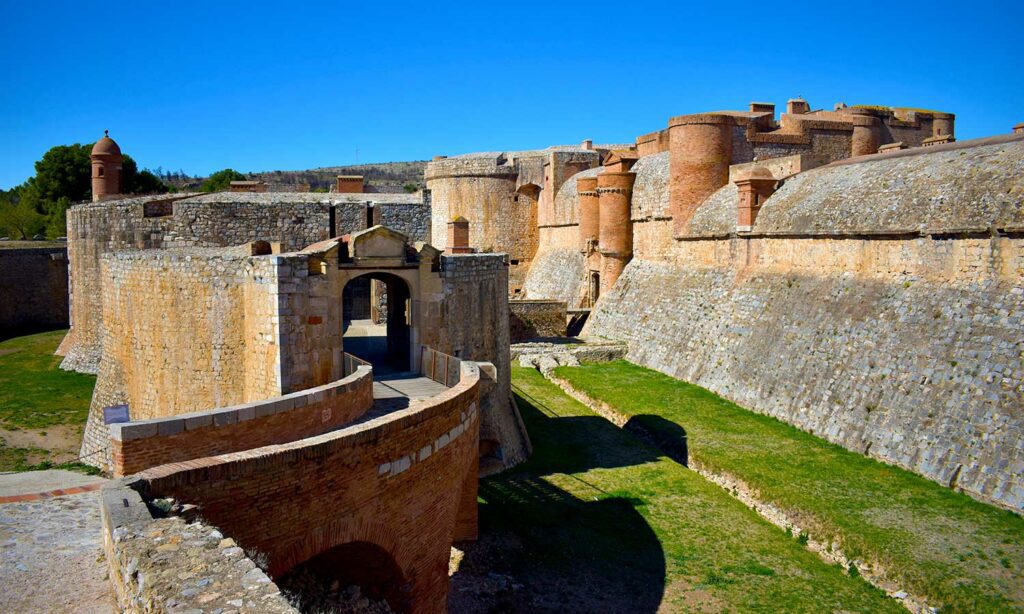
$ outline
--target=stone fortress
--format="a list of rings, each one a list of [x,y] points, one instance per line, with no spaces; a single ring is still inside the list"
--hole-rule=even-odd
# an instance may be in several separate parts
[[[749,109],[681,116],[631,144],[567,146],[436,158],[426,166],[426,190],[417,195],[360,193],[358,178],[340,177],[332,194],[273,192],[249,185],[233,186],[231,193],[119,197],[120,150],[108,136],[98,142],[93,155],[94,199],[67,212],[71,329],[60,349],[64,368],[99,374],[81,453],[86,461],[124,478],[104,494],[104,522],[111,576],[125,607],[140,608],[160,593],[129,564],[145,550],[147,530],[185,531],[152,513],[152,502],[165,496],[186,503],[244,547],[265,555],[273,579],[311,561],[375,560],[376,576],[359,578],[398,611],[444,611],[449,545],[475,536],[477,475],[510,467],[529,456],[530,444],[510,395],[510,329],[564,335],[567,318],[586,319],[582,335],[626,342],[630,360],[691,382],[856,451],[890,462],[1005,508],[1024,510],[1024,242],[1024,133],[957,143],[952,113],[839,105],[832,111],[815,110],[798,98],[776,120],[774,104],[751,103]],[[345,335],[357,296],[386,297],[386,361],[353,355]],[[375,399],[382,378],[395,371],[439,384],[435,394],[385,409]],[[290,611],[272,591],[266,594],[265,611]]]
[[[640,136],[630,145],[581,145],[526,152],[482,153],[435,159],[426,166],[426,184],[432,195],[434,244],[445,244],[449,227],[436,222],[454,214],[466,219],[473,247],[506,249],[521,270],[509,274],[512,317],[539,332],[561,313],[590,313],[582,334],[626,342],[629,360],[705,387],[748,408],[775,417],[848,448],[900,466],[994,504],[1024,510],[1024,241],[1024,127],[1004,136],[956,143],[953,114],[912,109],[836,105],[834,110],[813,110],[803,99],[793,99],[777,120],[773,103],[751,103],[747,111],[725,111],[672,117],[665,129]]]

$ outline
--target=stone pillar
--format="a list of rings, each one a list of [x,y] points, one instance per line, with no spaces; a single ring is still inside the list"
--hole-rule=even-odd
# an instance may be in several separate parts
[[[448,245],[446,250],[451,254],[459,254],[474,253],[469,243],[469,221],[465,218],[461,216],[457,216],[448,223]]]
[[[734,182],[737,187],[739,199],[738,208],[737,232],[751,232],[760,208],[776,188],[777,182],[769,170],[762,166],[755,166],[747,172],[736,178]]]
[[[579,214],[580,248],[584,253],[588,253],[596,246],[599,235],[599,223],[600,218],[599,199],[597,190],[598,178],[594,177],[582,177],[577,179],[577,191],[579,198]]]
[[[699,205],[718,189],[728,183],[732,152],[732,136],[734,121],[730,116],[708,114],[681,116],[670,119],[669,124],[670,178],[670,201],[673,218],[673,228],[676,235],[683,234],[687,231],[690,219]]]
[[[632,191],[636,173],[628,172],[603,172],[597,176],[597,191],[599,202],[599,250],[601,255],[600,294],[604,294],[613,286],[632,256],[633,236],[630,211]]]
[[[955,114],[946,113],[934,113],[932,128],[933,132],[932,136],[937,137],[948,136],[951,143],[955,138],[954,129]]]
[[[867,109],[854,109],[850,111],[853,125],[853,130],[851,146],[851,153],[853,157],[877,153],[878,149],[881,144],[881,131],[880,120]]]

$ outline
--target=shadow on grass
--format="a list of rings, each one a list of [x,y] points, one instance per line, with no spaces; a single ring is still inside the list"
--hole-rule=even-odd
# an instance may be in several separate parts
[[[624,426],[625,430],[634,434],[651,444],[672,460],[684,466],[688,466],[688,438],[686,430],[679,424],[656,415],[644,414],[631,417]]]
[[[645,503],[627,492],[608,493],[577,474],[593,468],[627,467],[657,460],[658,454],[598,416],[560,416],[542,402],[517,388],[516,399],[535,448],[531,460],[512,471],[480,481],[480,540],[466,547],[460,571],[453,575],[448,607],[451,612],[619,612],[652,613],[658,610],[665,588],[666,569],[663,548],[654,532],[637,509]],[[553,481],[574,481],[573,494],[543,478],[551,474]]]

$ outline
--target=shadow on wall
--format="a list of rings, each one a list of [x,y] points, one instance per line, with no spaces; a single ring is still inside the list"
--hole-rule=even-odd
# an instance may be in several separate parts
[[[515,396],[534,443],[534,453],[526,463],[508,472],[480,481],[480,538],[475,544],[468,544],[458,572],[451,577],[448,610],[461,613],[563,611],[657,613],[665,590],[665,557],[660,542],[637,508],[642,502],[603,491],[579,477],[566,475],[600,467],[609,468],[630,466],[657,460],[657,453],[631,438],[624,438],[621,430],[602,418],[587,416],[560,417],[519,389]],[[542,476],[553,474],[576,481],[587,495],[580,497],[558,487]]]

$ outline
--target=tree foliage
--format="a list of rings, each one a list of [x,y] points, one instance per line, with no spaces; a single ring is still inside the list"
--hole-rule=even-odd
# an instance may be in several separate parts
[[[239,181],[246,180],[246,176],[239,172],[229,168],[214,172],[202,184],[199,189],[201,192],[212,192],[226,190],[229,188],[232,181]]]
[[[3,195],[0,199],[0,233],[27,239],[42,231],[50,238],[66,235],[66,211],[71,204],[91,200],[91,158],[92,144],[76,144],[51,147],[35,165],[35,175]],[[139,171],[137,164],[130,156],[124,155],[122,163],[122,192],[126,194],[142,194],[165,193],[169,188],[156,175],[147,170]]]

